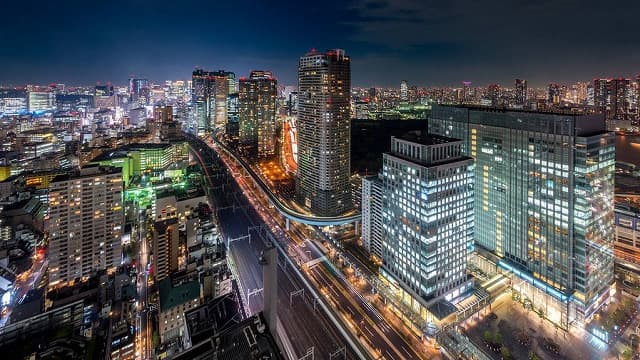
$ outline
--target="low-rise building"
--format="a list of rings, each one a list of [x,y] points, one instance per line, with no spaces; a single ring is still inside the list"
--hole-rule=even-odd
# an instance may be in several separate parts
[[[615,262],[618,272],[624,274],[624,278],[633,282],[640,280],[640,207],[629,204],[616,204],[615,209],[615,237],[614,248]]]
[[[184,336],[185,331],[184,324],[184,313],[189,310],[201,305],[200,284],[197,280],[185,281],[178,284],[173,284],[171,279],[167,278],[159,282],[160,303],[159,322],[159,330],[161,343]]]

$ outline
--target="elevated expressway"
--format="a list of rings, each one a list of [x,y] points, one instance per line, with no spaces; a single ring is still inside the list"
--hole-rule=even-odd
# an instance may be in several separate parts
[[[242,158],[238,156],[224,144],[213,137],[216,146],[223,150],[229,156],[234,159],[235,162],[240,165],[246,174],[248,174],[258,188],[259,187],[268,199],[270,204],[274,206],[285,218],[288,226],[289,220],[308,225],[319,226],[340,225],[354,223],[358,226],[361,219],[361,213],[356,213],[332,217],[323,217],[301,212],[291,208],[279,198],[263,180]],[[187,139],[191,142],[201,147],[209,147],[208,143],[190,134],[186,134]]]

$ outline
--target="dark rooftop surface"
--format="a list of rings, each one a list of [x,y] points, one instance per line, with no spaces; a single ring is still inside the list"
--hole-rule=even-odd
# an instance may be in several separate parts
[[[172,225],[174,225],[178,223],[178,219],[176,218],[168,218],[170,219],[166,219],[154,222],[154,227],[159,234],[165,233],[168,227]]]
[[[201,359],[224,360],[235,360],[239,359],[248,360],[258,359],[263,360],[285,360],[277,346],[274,338],[269,331],[262,313],[259,313],[231,327],[219,335],[211,338],[203,342],[172,358],[175,360],[197,360]]]
[[[29,291],[26,295],[24,299],[13,311],[11,317],[11,321],[15,323],[31,317],[41,313],[43,308],[44,302],[44,288],[38,289],[33,289]]]
[[[416,143],[423,145],[434,145],[446,143],[450,142],[461,141],[456,139],[432,134],[429,134],[424,130],[409,131],[395,138]]]
[[[188,281],[174,287],[172,284],[171,279],[167,278],[159,282],[160,304],[161,311],[164,311],[180,305],[199,297],[200,293],[200,285],[198,281]]]
[[[569,109],[565,110],[558,109],[550,110],[515,109],[503,107],[487,106],[478,105],[462,104],[438,104],[437,106],[445,107],[458,108],[463,108],[476,111],[493,112],[503,112],[526,113],[539,114],[541,113],[550,115],[569,116],[581,116],[586,115]]]
[[[120,173],[123,171],[119,168],[110,166],[99,166],[94,164],[90,164],[85,166],[79,171],[75,171],[59,175],[53,178],[52,183],[82,178],[94,177],[99,175],[103,175]],[[98,168],[97,172],[90,172],[87,170],[91,168]]]
[[[185,317],[188,330],[193,345],[199,344],[215,335],[223,332],[241,321],[240,307],[233,291],[214,299],[200,306],[185,312]]]

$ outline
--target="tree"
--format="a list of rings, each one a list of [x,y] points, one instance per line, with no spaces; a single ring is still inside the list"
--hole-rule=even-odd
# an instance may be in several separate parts
[[[502,344],[502,337],[500,333],[498,332],[496,332],[494,339],[495,344],[500,345]]]
[[[509,351],[507,347],[502,347],[501,351],[501,355],[503,359],[510,359],[511,357],[510,351]]]
[[[532,360],[540,360],[539,356],[534,352],[531,352],[529,355],[529,359]]]
[[[493,339],[491,332],[488,330],[487,329],[484,333],[484,338],[485,342],[490,343],[492,342],[492,337]]]
[[[160,342],[160,338],[157,330],[156,329],[153,333],[152,338],[154,348],[157,348],[159,346]]]
[[[633,354],[630,348],[627,347],[623,352],[622,351],[621,358],[624,360],[629,360],[631,359]]]

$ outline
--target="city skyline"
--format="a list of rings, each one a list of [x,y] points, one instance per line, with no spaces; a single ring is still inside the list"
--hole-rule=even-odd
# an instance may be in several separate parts
[[[468,80],[476,84],[498,83],[509,84],[516,78],[527,79],[533,88],[552,81],[568,82],[601,77],[631,76],[639,71],[634,65],[640,57],[638,40],[631,28],[640,5],[629,0],[619,4],[615,27],[594,27],[608,5],[595,2],[507,3],[477,4],[464,0],[455,4],[373,1],[326,2],[308,5],[302,17],[291,3],[267,4],[256,3],[211,5],[198,1],[184,3],[156,2],[153,7],[143,2],[86,5],[78,1],[67,2],[65,8],[42,2],[35,13],[23,3],[7,3],[6,11],[11,14],[2,30],[5,56],[0,57],[0,78],[5,83],[47,83],[57,81],[81,84],[104,82],[123,83],[129,73],[156,81],[168,78],[186,78],[194,67],[228,70],[245,74],[256,69],[270,69],[282,84],[295,84],[297,56],[313,47],[321,51],[330,48],[344,48],[351,54],[354,66],[353,83],[358,86],[397,86],[401,79],[409,79],[410,84],[421,86],[453,85]],[[252,9],[250,13],[238,13],[239,4]],[[222,14],[211,19],[211,13]],[[604,56],[613,53],[625,56]]]
[[[318,2],[180,1],[36,2],[4,5],[0,77],[0,350],[11,359],[203,360],[207,359],[466,360],[605,359],[640,360],[640,66],[640,32],[635,27],[640,1],[621,0],[614,4],[585,0],[508,1],[330,0]]]

